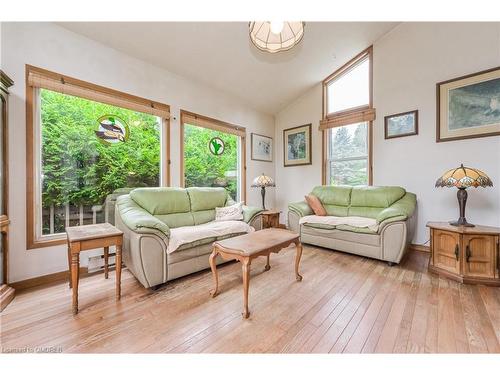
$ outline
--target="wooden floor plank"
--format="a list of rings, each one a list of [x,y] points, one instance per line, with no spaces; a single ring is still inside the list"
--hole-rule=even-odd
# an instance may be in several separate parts
[[[241,353],[269,352],[273,353],[326,352],[372,353],[377,352],[500,352],[500,288],[459,284],[427,273],[428,253],[410,252],[401,265],[393,267],[379,261],[305,245],[300,269],[305,279],[300,283],[295,281],[293,269],[295,252],[292,247],[271,258],[271,271],[263,272],[265,257],[252,263],[250,286],[250,320],[241,318],[242,298],[241,264],[233,262],[220,267],[221,294],[212,299],[208,292],[212,286],[211,272],[207,270],[168,283],[156,291],[143,288],[126,269],[122,274],[122,297],[119,302],[114,300],[114,271],[106,281],[101,274],[88,276],[80,281],[80,313],[74,317],[71,313],[71,292],[66,282],[21,291],[14,300],[0,315],[0,340],[2,350],[30,347],[58,347],[64,352],[83,353],[182,353],[186,352]]]

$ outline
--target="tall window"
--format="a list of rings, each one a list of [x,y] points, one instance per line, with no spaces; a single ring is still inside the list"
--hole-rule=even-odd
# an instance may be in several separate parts
[[[33,227],[29,229],[33,246],[50,244],[63,238],[66,227],[107,222],[114,223],[114,202],[117,196],[124,194],[137,187],[161,186],[165,181],[163,150],[165,145],[163,118],[149,109],[127,104],[113,94],[111,98],[106,98],[96,91],[92,95],[92,100],[88,91],[82,91],[80,97],[76,87],[69,89],[64,87],[70,83],[51,83],[33,76],[30,80],[33,104],[33,155],[32,166],[33,178],[29,181],[34,195],[28,203],[32,205],[32,219]]]
[[[371,46],[323,81],[323,101],[325,105],[323,118],[319,129],[323,131],[324,144],[323,183],[338,185],[366,185],[371,183],[371,154],[370,145],[372,121],[375,117],[375,111],[372,107],[372,49]]]
[[[181,116],[181,141],[182,157],[181,180],[184,187],[224,187],[233,199],[238,201],[245,200],[244,181],[245,175],[244,171],[245,139],[245,132],[244,128],[239,127],[206,117],[182,111]]]

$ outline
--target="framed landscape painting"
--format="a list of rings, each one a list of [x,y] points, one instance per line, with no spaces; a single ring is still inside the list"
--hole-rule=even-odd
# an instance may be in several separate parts
[[[254,160],[261,161],[272,162],[273,148],[273,138],[265,136],[254,133],[251,133],[251,159]]]
[[[283,130],[284,158],[284,166],[287,167],[292,166],[307,165],[312,163],[311,156],[312,152],[311,151],[312,124],[304,125]]]
[[[440,142],[480,137],[500,135],[500,67],[441,82],[437,84],[437,118],[436,141]]]
[[[384,118],[385,139],[389,139],[394,138],[414,135],[418,135],[418,109],[413,111],[405,112],[392,115],[386,116]]]

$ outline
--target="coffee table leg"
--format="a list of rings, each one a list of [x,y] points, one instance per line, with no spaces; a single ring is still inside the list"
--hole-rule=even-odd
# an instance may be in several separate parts
[[[116,298],[118,301],[121,297],[121,278],[122,258],[122,246],[120,245],[116,245],[116,294]]]
[[[109,267],[108,259],[109,257],[109,247],[105,246],[107,247],[104,247],[104,271],[105,279],[108,279]]]
[[[211,269],[215,288],[213,289],[215,290],[210,291],[212,298],[216,297],[218,294],[218,275],[216,265],[216,258],[218,254],[217,250],[214,248],[209,258],[209,262]]]
[[[271,266],[270,265],[270,254],[268,254],[267,257],[266,265],[264,269],[264,271],[266,271],[270,270]]]
[[[302,253],[302,244],[299,242],[297,242],[296,245],[296,251],[295,268],[296,280],[298,281],[302,281],[302,277],[299,273],[299,265]]]
[[[242,314],[243,318],[247,319],[250,315],[248,307],[248,294],[249,290],[250,268],[250,263],[249,259],[244,259],[242,262],[243,285],[244,309],[244,310]]]
[[[72,287],[72,310],[73,314],[78,314],[78,295],[79,273],[79,253],[77,252],[71,254],[71,277],[72,283],[71,281]]]

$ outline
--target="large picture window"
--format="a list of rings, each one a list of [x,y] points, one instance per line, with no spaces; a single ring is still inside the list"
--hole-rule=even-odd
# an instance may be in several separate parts
[[[181,184],[185,187],[224,187],[235,201],[245,201],[245,129],[240,127],[222,122],[217,120],[187,112],[181,111]]]
[[[119,100],[107,99],[96,94],[92,97],[105,101],[91,100],[87,91],[82,93],[85,97],[79,96],[77,91],[49,85],[44,85],[32,78],[29,82],[31,86],[33,112],[32,143],[33,147],[30,186],[33,193],[28,202],[32,214],[31,243],[32,247],[44,246],[62,240],[66,227],[107,222],[114,223],[114,203],[117,196],[127,193],[134,188],[167,185],[167,179],[164,154],[167,133],[164,118],[155,113],[139,111],[140,107],[129,105],[135,109],[125,108],[128,104]]]
[[[324,114],[319,129],[323,131],[323,183],[337,185],[366,185],[371,184],[371,152],[372,122],[375,118],[375,110],[372,106],[372,48],[370,47],[350,61],[323,81],[323,90]]]

